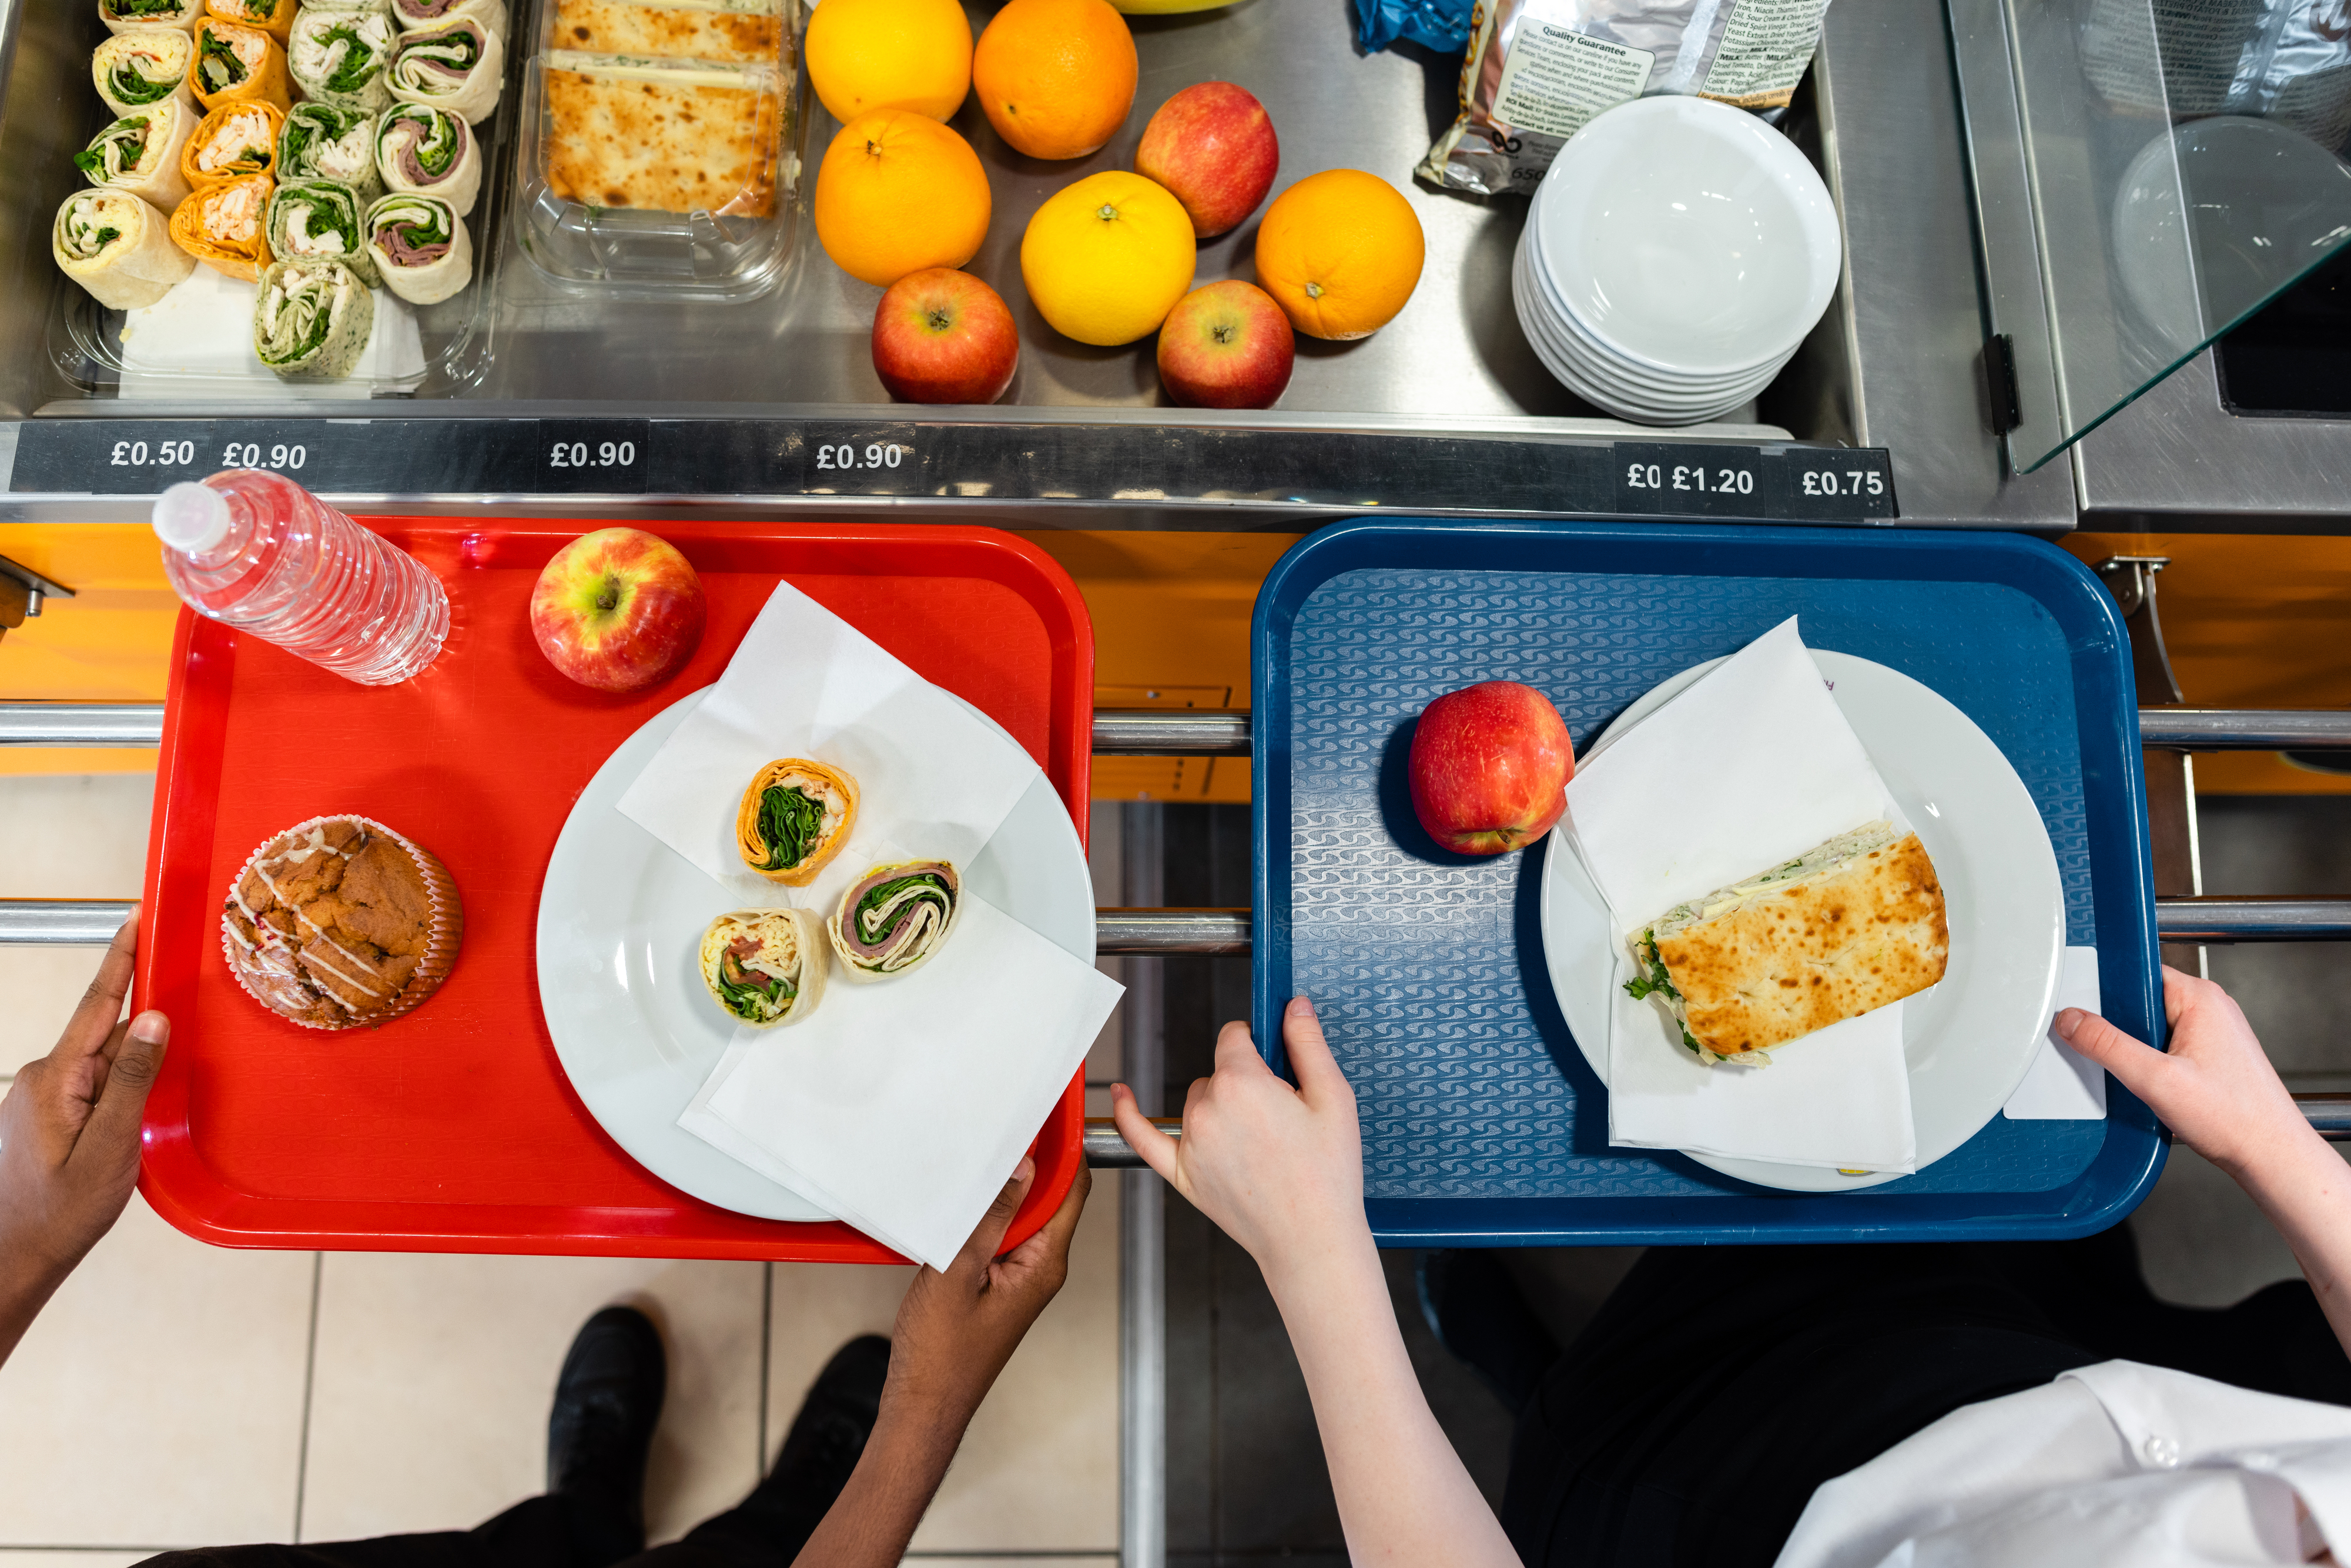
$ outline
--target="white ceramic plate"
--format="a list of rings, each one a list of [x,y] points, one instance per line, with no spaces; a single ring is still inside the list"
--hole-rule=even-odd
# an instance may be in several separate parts
[[[1692,373],[1735,372],[1795,347],[1825,311],[1842,268],[1841,236],[1834,204],[1819,174],[1783,134],[1743,110],[1691,96],[1663,95],[1635,99],[1593,118],[1562,146],[1543,183],[1549,197],[1531,217],[1540,226],[1545,269],[1582,323],[1618,352],[1661,368]]]
[[[1793,347],[1743,369],[1694,373],[1663,369],[1626,356],[1589,330],[1568,305],[1549,268],[1541,246],[1541,226],[1531,219],[1521,234],[1520,260],[1525,269],[1530,300],[1541,305],[1541,317],[1559,339],[1580,359],[1635,390],[1665,393],[1713,393],[1761,374],[1767,380],[1795,352]],[[1539,186],[1534,204],[1540,208],[1543,188]]]
[[[831,1216],[683,1130],[675,1123],[730,1043],[735,1027],[710,998],[698,972],[699,940],[709,920],[737,904],[727,894],[616,809],[617,800],[705,694],[697,691],[646,722],[607,759],[574,805],[549,862],[538,911],[536,961],[541,1007],[559,1058],[575,1091],[605,1132],[653,1175],[697,1199],[737,1212],[779,1220],[823,1220]],[[1094,898],[1085,856],[1065,806],[1041,774],[965,872],[967,886],[1062,947],[1092,963],[1095,940]]]
[[[2063,893],[2053,849],[2031,794],[1996,746],[1967,716],[1933,690],[1891,668],[1852,655],[1814,649],[1813,656],[1843,711],[1935,863],[1946,897],[1951,947],[1945,979],[1906,1001],[1903,1024],[1919,1170],[1949,1154],[1988,1124],[2021,1083],[2052,1018],[2065,938]],[[1572,850],[1561,843],[1547,852],[1540,910],[1546,968],[1570,1028],[1594,1073],[1607,1082],[1608,998],[1614,955],[1606,907]],[[1898,1178],[1890,1175],[1847,1176],[1832,1170],[1692,1155],[1701,1165],[1757,1185],[1804,1191],[1850,1190]],[[1603,732],[1583,762],[1721,661],[1716,659],[1654,687]]]

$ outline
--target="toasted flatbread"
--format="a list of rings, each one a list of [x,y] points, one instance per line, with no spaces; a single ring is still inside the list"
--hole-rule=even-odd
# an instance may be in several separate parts
[[[698,68],[689,61],[604,63],[551,51],[545,78],[549,129],[544,158],[548,188],[559,198],[590,206],[766,217],[774,214],[783,109],[774,73],[758,68]]]
[[[633,3],[630,0],[558,0],[550,47],[605,54],[674,57],[747,65],[778,65],[783,57],[784,37],[783,18],[779,13],[739,11],[708,5],[675,6]]]
[[[1877,822],[1841,836],[1800,859],[1671,911],[1632,940],[1642,977],[1635,982],[1635,996],[1658,992],[1681,1021],[1687,1043],[1707,1062],[1729,1060],[1761,1064],[1770,1049],[1919,992],[1943,977],[1949,952],[1945,900],[1933,865],[1916,833],[1897,837],[1889,822]]]

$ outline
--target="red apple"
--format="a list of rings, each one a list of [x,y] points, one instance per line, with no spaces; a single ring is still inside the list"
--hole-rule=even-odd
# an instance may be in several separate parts
[[[876,371],[893,398],[922,403],[992,403],[1008,389],[1017,368],[1019,344],[1014,319],[999,296],[980,279],[955,268],[933,267],[912,272],[889,287],[878,305],[872,333],[872,354]]]
[[[1520,684],[1485,682],[1441,695],[1425,707],[1415,733],[1407,766],[1414,809],[1422,825],[1445,848],[1468,854],[1495,854],[1525,847],[1549,831],[1564,810],[1563,789],[1573,771],[1573,742],[1557,710],[1542,694]]]
[[[631,693],[652,685],[674,674],[693,655],[705,625],[706,605],[699,577],[682,553],[661,538],[632,528],[611,528],[590,533],[566,544],[541,570],[529,602],[532,632],[539,646],[558,670],[576,682],[601,690]]]
[[[1294,333],[1286,313],[1270,295],[1249,282],[1227,279],[1193,291],[1176,305],[1159,329],[1157,366],[1171,399],[1178,405],[1214,408],[1269,408],[1280,398],[1290,380],[1294,360]]]
[[[1270,191],[1279,166],[1279,141],[1262,103],[1248,91],[1231,83],[1207,80],[1186,89],[1164,102],[1147,124],[1136,153],[1135,171],[1174,193],[1192,218],[1196,236],[1207,239],[1235,228],[1255,210]]]

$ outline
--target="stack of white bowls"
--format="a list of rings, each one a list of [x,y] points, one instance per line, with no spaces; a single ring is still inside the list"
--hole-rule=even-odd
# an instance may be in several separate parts
[[[1712,420],[1750,401],[1771,382],[1827,308],[1841,272],[1841,232],[1833,199],[1813,166],[1782,132],[1743,110],[1690,96],[1640,98],[1597,116],[1567,141],[1536,191],[1514,262],[1512,296],[1522,329],[1548,369],[1578,396],[1626,420],[1665,426]]]

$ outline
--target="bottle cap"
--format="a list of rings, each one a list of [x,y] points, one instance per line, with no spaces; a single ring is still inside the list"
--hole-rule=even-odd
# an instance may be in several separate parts
[[[152,519],[154,531],[166,546],[187,554],[201,554],[217,546],[230,531],[233,517],[225,497],[207,486],[195,482],[180,482],[169,486],[155,501]]]

